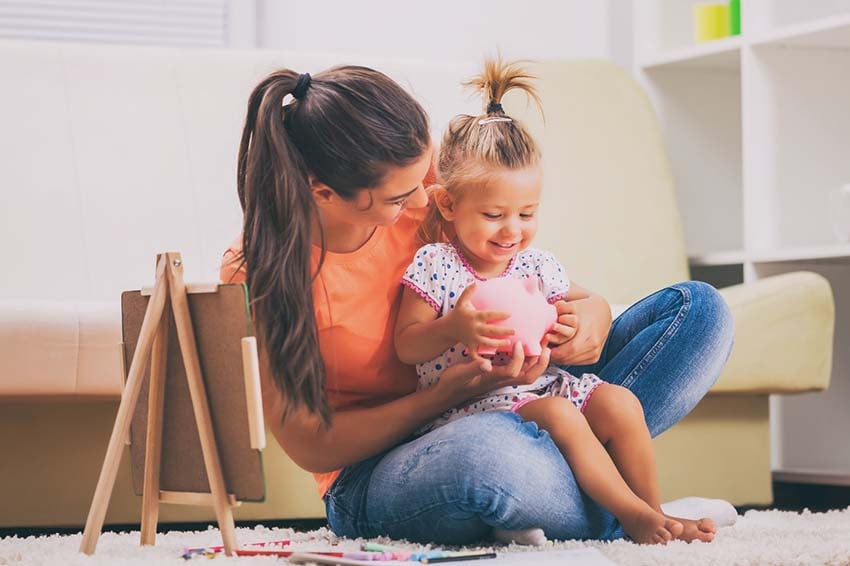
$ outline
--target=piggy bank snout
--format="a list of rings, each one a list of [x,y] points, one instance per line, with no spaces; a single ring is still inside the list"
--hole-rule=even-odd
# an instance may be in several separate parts
[[[503,350],[510,352],[517,341],[522,342],[525,355],[530,356],[541,355],[541,340],[557,320],[557,309],[547,302],[539,287],[539,280],[535,278],[522,279],[508,278],[501,278],[496,280],[480,281],[472,299],[473,306],[477,309],[502,311],[510,314],[509,319],[491,322],[514,329],[514,334],[508,337],[511,345]]]

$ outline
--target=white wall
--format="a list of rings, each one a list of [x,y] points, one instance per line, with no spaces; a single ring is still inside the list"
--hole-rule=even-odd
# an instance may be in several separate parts
[[[432,0],[424,3],[401,0],[65,0],[40,0],[36,2],[0,0],[0,37],[28,39],[219,47],[288,49],[340,53],[355,59],[392,56],[404,58],[477,61],[500,52],[507,59],[608,58],[631,70],[632,53],[632,0],[528,0],[523,3],[505,0]]]
[[[229,0],[230,42],[232,46],[338,52],[355,55],[428,59],[452,59],[475,60],[500,52],[506,58],[610,58],[626,68],[631,69],[631,0],[530,0],[522,3],[504,0],[435,0],[419,3],[390,0],[333,1],[287,0]],[[251,28],[252,17],[256,19],[256,27]]]

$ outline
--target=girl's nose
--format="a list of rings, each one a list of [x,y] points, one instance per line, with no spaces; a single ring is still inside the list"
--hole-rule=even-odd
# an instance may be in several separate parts
[[[516,220],[511,218],[507,219],[503,226],[503,230],[507,235],[514,236],[520,234],[520,223]]]

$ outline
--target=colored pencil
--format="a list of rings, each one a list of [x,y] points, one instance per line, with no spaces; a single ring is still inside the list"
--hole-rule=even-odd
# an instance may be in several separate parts
[[[250,543],[241,546],[252,547],[279,546],[281,547],[291,545],[291,540],[285,539],[287,540],[269,541]],[[195,553],[212,552],[216,553],[224,551],[224,545],[214,545],[216,546],[193,548],[185,549],[183,553]]]
[[[427,564],[434,564],[469,560],[490,559],[494,559],[498,556],[493,552],[468,552],[430,558],[431,557],[426,557],[421,560],[422,563]]]

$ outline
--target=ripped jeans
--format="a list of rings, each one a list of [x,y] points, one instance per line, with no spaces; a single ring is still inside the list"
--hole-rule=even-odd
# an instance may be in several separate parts
[[[489,538],[493,527],[505,529],[542,528],[549,539],[621,539],[625,533],[614,516],[582,493],[569,467],[547,432],[509,412],[478,414],[458,420],[344,469],[325,497],[328,521],[335,534],[354,538],[381,536],[441,544],[467,544]],[[733,322],[727,305],[712,286],[698,282],[685,282],[663,289],[633,305],[614,321],[599,362],[585,366],[564,366],[571,374],[595,373],[608,382],[629,388],[641,400],[650,432],[655,437],[688,414],[716,381],[729,355],[733,339]]]

